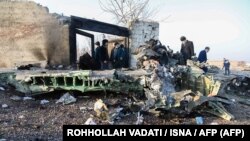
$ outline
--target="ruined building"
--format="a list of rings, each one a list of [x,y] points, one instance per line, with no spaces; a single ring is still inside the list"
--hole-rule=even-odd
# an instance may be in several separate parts
[[[38,61],[48,61],[53,64],[69,64],[69,25],[64,25],[51,14],[49,14],[48,8],[44,7],[33,2],[15,1],[0,1],[0,45],[1,49],[0,54],[0,67],[8,68],[12,68],[17,64],[21,62]]]
[[[75,63],[77,59],[76,58],[77,51],[76,46],[76,34],[91,38],[92,54],[93,52],[95,39],[94,35],[83,31],[84,30],[97,32],[119,36],[126,38],[127,46],[132,50],[152,38],[158,39],[159,33],[159,23],[137,21],[131,24],[130,28],[126,28],[93,20],[82,18],[76,16],[66,17],[55,14],[50,14],[48,8],[42,6],[34,2],[22,1],[0,1],[0,49],[1,47],[0,56],[0,68],[13,68],[23,63],[36,62],[43,62],[55,65],[63,64],[64,65],[69,65]],[[133,56],[131,56],[131,66],[135,66],[135,60]]]

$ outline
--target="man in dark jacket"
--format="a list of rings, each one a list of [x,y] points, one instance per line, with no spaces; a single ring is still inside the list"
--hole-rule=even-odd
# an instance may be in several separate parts
[[[97,63],[98,61],[101,65],[101,69],[103,70],[107,70],[108,68],[108,62],[109,58],[108,53],[107,47],[108,49],[108,40],[104,39],[102,42],[102,46],[97,49],[96,52],[96,57]]]
[[[225,59],[224,60],[223,69],[225,69],[225,75],[230,75],[230,64],[229,60]]]
[[[129,53],[128,48],[126,48],[124,44],[121,44],[120,46],[121,50],[121,54],[120,59],[122,59],[121,67],[124,68],[128,68],[129,60]]]
[[[112,64],[113,68],[117,69],[120,68],[121,68],[121,59],[120,61],[121,51],[120,44],[117,42],[115,42],[114,45],[114,47],[111,52],[110,60]]]
[[[195,56],[194,49],[194,45],[192,41],[189,41],[185,38],[187,37],[182,36],[180,39],[182,43],[181,48],[181,53],[184,58],[185,62],[185,66],[187,62],[187,60],[191,60],[192,56]]]
[[[128,53],[127,55],[127,51],[124,45],[123,44],[119,44],[117,41],[114,45],[114,47],[111,52],[111,54],[110,61],[111,61],[113,66],[115,69],[124,68],[126,67],[127,57]]]
[[[99,71],[100,68],[101,70],[101,64],[99,60],[99,55],[97,53],[99,50],[101,46],[100,47],[100,42],[99,41],[94,44],[96,45],[95,52],[95,56],[94,57]]]
[[[208,47],[206,47],[205,50],[202,50],[199,55],[198,57],[198,61],[201,63],[207,63],[207,54],[210,50],[210,48]],[[208,70],[208,68],[204,66],[202,69],[203,69],[206,74]]]

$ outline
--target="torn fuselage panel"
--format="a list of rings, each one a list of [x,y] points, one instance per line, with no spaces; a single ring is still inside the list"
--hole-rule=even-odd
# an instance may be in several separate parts
[[[132,92],[139,93],[143,93],[144,86],[140,85],[139,81],[129,81],[117,79],[117,74],[115,70],[110,71],[75,71],[55,72],[31,73],[17,73],[9,79],[9,83],[15,87],[17,91],[30,95],[45,93],[51,92],[56,90],[77,91],[83,92],[102,91],[108,91],[124,93],[128,93]],[[123,73],[123,78],[126,77]]]

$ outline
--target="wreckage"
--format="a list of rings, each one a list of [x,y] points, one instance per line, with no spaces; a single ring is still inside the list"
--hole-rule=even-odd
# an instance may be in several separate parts
[[[123,73],[113,70],[109,71],[45,71],[39,72],[25,71],[19,72],[1,73],[0,76],[2,76],[2,80],[5,84],[9,84],[15,87],[18,92],[24,93],[29,96],[45,93],[52,92],[57,90],[74,91],[79,91],[85,93],[85,92],[102,91],[107,92],[105,91],[128,93],[132,92],[137,93],[143,93],[143,85],[140,85],[140,77],[147,75],[146,71],[140,70],[129,72],[124,71]]]
[[[8,84],[14,86],[16,90],[29,96],[61,90],[70,91],[79,91],[83,93],[87,92],[100,91],[106,93],[110,91],[114,92],[144,96],[141,100],[133,101],[130,107],[134,105],[137,107],[135,112],[139,112],[141,111],[153,113],[159,115],[173,112],[178,110],[177,114],[188,114],[197,109],[197,107],[204,106],[206,110],[204,111],[228,120],[234,119],[234,116],[229,113],[224,107],[223,104],[232,104],[229,100],[217,97],[219,91],[221,87],[221,83],[219,81],[215,81],[212,76],[206,74],[199,68],[203,65],[193,60],[189,60],[187,66],[182,65],[183,59],[179,53],[174,53],[169,47],[165,47],[155,40],[150,40],[146,45],[140,46],[134,53],[137,57],[138,63],[138,70],[119,70],[97,71],[35,71],[21,71],[1,72],[0,77],[2,84]],[[142,117],[139,113],[137,117]],[[113,115],[119,115],[117,112]],[[245,86],[244,82],[241,86]]]
[[[227,93],[240,94],[238,95],[250,97],[250,78],[248,77],[242,76],[238,76],[240,77],[237,77],[231,80],[230,82],[226,87],[226,89],[225,87]]]

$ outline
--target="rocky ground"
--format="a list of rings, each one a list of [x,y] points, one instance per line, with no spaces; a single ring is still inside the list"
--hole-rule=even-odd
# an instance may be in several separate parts
[[[108,106],[110,110],[119,107],[119,101],[126,99],[126,95],[110,94],[106,96],[101,93],[93,93],[86,96],[79,95],[75,95],[77,99],[77,102],[69,105],[56,104],[56,102],[64,92],[60,92],[34,97],[34,100],[28,100],[26,101],[22,100],[16,101],[10,99],[15,95],[23,96],[15,91],[11,87],[6,90],[0,91],[0,137],[9,141],[34,141],[43,141],[49,140],[58,141],[62,140],[62,125],[83,125],[90,116],[95,114],[93,108],[97,98],[103,99],[105,103],[111,103]],[[236,95],[226,95],[231,99],[235,100],[234,104],[226,107],[228,111],[235,116],[235,120],[231,121],[226,121],[220,118],[205,114],[200,115],[198,114],[192,115],[182,118],[169,118],[169,119],[157,117],[151,114],[144,114],[144,125],[192,125],[196,124],[195,117],[201,115],[204,119],[204,123],[208,125],[215,124],[223,125],[228,124],[232,125],[239,124],[241,125],[250,124],[250,106],[244,105],[237,102],[241,98]],[[120,125],[135,124],[137,119],[137,114],[135,113],[123,118],[119,121],[115,123]],[[96,117],[94,117],[95,123],[102,125],[107,125],[107,122],[100,120]],[[49,103],[45,105],[41,105],[40,102],[44,99],[49,100]]]

